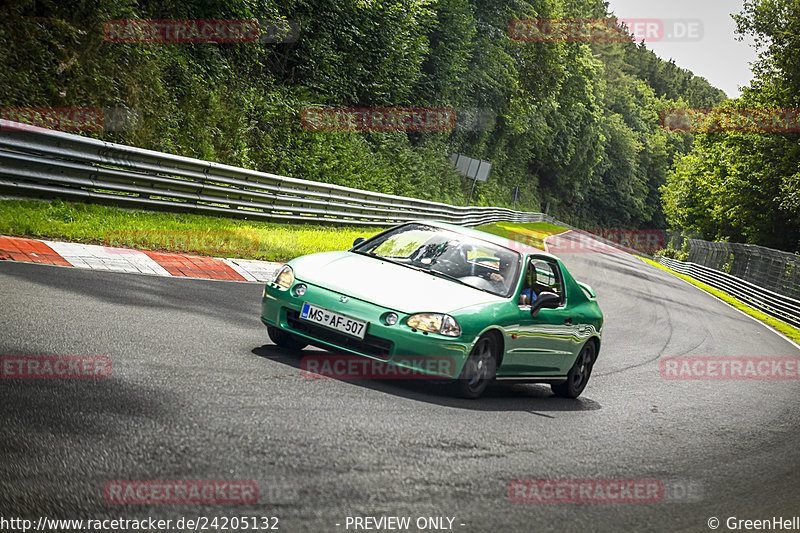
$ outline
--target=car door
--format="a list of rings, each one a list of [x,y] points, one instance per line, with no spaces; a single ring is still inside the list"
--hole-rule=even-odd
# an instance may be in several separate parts
[[[576,329],[568,308],[563,274],[557,260],[544,256],[532,255],[527,258],[523,281],[520,285],[517,297],[519,320],[516,330],[511,332],[508,349],[498,375],[564,375],[573,363],[576,347],[575,339]],[[560,307],[552,309],[540,309],[535,318],[531,315],[529,303],[520,300],[520,295],[529,289],[538,295],[545,291],[554,293],[560,296]]]

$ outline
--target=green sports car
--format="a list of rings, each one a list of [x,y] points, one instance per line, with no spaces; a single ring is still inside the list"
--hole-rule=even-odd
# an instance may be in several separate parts
[[[310,344],[335,352],[344,352],[425,373],[432,379],[446,379],[465,397],[478,398],[491,381],[535,382],[550,383],[555,395],[578,398],[587,384],[600,347],[603,317],[592,288],[572,277],[558,257],[484,232],[433,222],[410,222],[379,233],[366,240],[358,238],[350,250],[306,255],[288,262],[265,288],[260,316],[273,342],[284,349],[299,350]],[[453,361],[447,372],[439,370],[445,366],[420,364],[426,357]]]

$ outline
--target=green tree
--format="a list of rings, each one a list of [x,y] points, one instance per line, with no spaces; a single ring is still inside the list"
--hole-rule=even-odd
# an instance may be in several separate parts
[[[696,137],[692,151],[674,167],[663,190],[664,208],[668,219],[675,228],[691,232],[700,232],[705,238],[753,243],[792,251],[800,249],[800,137],[798,133],[780,133],[741,131],[701,134]],[[741,14],[734,15],[740,35],[753,34],[760,51],[759,58],[754,67],[754,78],[740,98],[726,102],[722,107],[726,109],[768,108],[775,109],[798,106],[800,90],[800,4],[795,0],[747,0]]]

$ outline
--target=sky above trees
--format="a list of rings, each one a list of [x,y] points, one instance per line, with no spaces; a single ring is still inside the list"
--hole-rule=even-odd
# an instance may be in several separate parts
[[[713,85],[725,91],[728,97],[733,98],[740,95],[739,87],[748,85],[752,77],[750,63],[756,60],[757,54],[752,46],[753,40],[750,36],[738,41],[734,31],[736,26],[731,14],[741,12],[744,0],[609,0],[611,10],[619,17],[632,18],[696,19],[702,21],[704,33],[701,41],[673,39],[646,39],[646,45],[664,60],[674,59],[677,65],[690,70],[696,75],[706,78]]]

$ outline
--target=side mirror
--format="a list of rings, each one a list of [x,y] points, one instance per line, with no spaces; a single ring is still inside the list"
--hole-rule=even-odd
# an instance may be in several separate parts
[[[562,299],[557,294],[550,292],[541,292],[531,307],[531,314],[535,319],[540,309],[546,308],[550,308],[550,309],[559,307]]]
[[[355,239],[353,243],[353,247],[354,247],[360,244],[366,240],[366,239],[362,237],[359,237]]]

